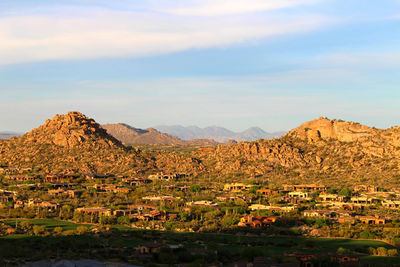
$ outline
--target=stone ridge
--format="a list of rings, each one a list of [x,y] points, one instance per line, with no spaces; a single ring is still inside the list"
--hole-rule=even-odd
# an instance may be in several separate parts
[[[122,144],[116,139],[108,134],[98,123],[79,112],[73,111],[74,112],[69,112],[65,115],[58,115],[58,114],[51,119],[46,120],[45,124],[33,130],[22,137],[25,142],[45,143],[52,144],[66,148],[71,148],[83,145],[87,146],[122,147]]]
[[[327,118],[319,117],[321,118],[304,123],[298,127],[290,131],[287,136],[315,142],[322,140],[334,139],[343,142],[354,142],[358,141],[361,142],[372,141],[375,143],[385,142],[395,146],[400,146],[400,132],[398,127],[394,127],[386,130],[378,129],[362,125],[358,123],[339,120],[331,120]]]

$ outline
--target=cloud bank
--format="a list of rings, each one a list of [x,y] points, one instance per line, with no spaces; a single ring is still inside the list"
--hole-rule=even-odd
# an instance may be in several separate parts
[[[318,15],[309,14],[303,15],[265,13],[240,14],[251,12],[289,7],[301,4],[314,2],[310,0],[253,0],[252,4],[242,0],[216,1],[188,1],[184,8],[164,9],[158,6],[159,11],[121,11],[96,7],[85,8],[67,7],[54,7],[50,9],[29,11],[0,16],[0,64],[8,64],[52,60],[72,60],[115,57],[137,57],[161,54],[193,49],[216,47],[223,47],[267,38],[280,35],[304,33],[318,29],[330,23],[328,19]],[[207,15],[206,18],[195,15]]]

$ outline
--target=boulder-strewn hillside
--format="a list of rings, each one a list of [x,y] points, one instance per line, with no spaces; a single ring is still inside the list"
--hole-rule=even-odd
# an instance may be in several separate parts
[[[253,141],[202,149],[191,154],[187,152],[145,151],[126,147],[112,136],[93,120],[77,112],[71,112],[66,115],[58,115],[41,126],[20,137],[0,142],[0,165],[28,167],[53,172],[62,172],[66,170],[74,170],[80,172],[112,173],[122,175],[134,175],[160,171],[173,172],[184,172],[189,174],[240,180],[256,177],[274,183],[319,183],[330,185],[337,185],[368,183],[388,187],[388,185],[400,186],[400,127],[395,127],[385,130],[367,127],[356,123],[330,120],[323,118],[305,123],[278,139]]]
[[[196,139],[212,139],[218,142],[226,142],[230,140],[243,141],[252,141],[260,139],[269,139],[276,138],[280,137],[286,133],[283,132],[269,133],[265,131],[258,127],[252,127],[242,132],[234,132],[223,127],[213,126],[202,128],[195,126],[191,126],[185,127],[177,125],[175,126],[156,126],[155,128],[160,131],[173,135],[185,140]]]
[[[301,139],[319,146],[324,145],[326,141],[337,141],[345,143],[349,146],[354,146],[364,153],[377,157],[383,158],[400,157],[400,127],[396,126],[388,129],[378,129],[362,125],[358,123],[339,120],[329,120],[329,119],[320,117],[320,118],[303,124],[297,128],[290,131],[287,136]]]
[[[19,139],[27,145],[32,144],[48,144],[55,145],[67,148],[82,147],[90,147],[94,146],[107,148],[116,147],[123,147],[119,141],[110,135],[97,123],[93,120],[78,112],[70,112],[65,115],[57,115],[51,119],[46,120],[45,124],[29,132]]]
[[[118,124],[106,124],[101,126],[111,135],[122,142],[128,144],[141,144],[164,145],[169,145],[174,146],[179,145],[183,146],[188,145],[218,145],[215,141],[206,139],[202,140],[191,140],[185,141],[175,136],[159,132],[155,129],[151,128],[145,130],[141,129],[135,128],[126,124],[120,123]]]
[[[150,155],[137,149],[129,149],[112,136],[95,121],[78,112],[70,112],[65,115],[57,115],[43,125],[18,138],[0,142],[0,165],[28,167],[54,172],[61,172],[72,170],[83,173],[110,173],[124,175],[130,175],[139,173],[159,171],[158,166],[168,166],[169,170],[191,172],[195,173],[200,168],[198,162],[187,157],[178,156],[172,153]],[[182,167],[180,163],[186,161],[194,164],[186,164]]]
[[[320,181],[324,183],[337,184],[370,182],[383,185],[400,183],[400,149],[399,145],[400,127],[395,127],[385,130],[370,128],[356,123],[331,120],[320,118],[320,119],[305,123],[290,132],[285,136],[279,139],[244,142],[228,146],[220,146],[213,152],[199,152],[198,156],[207,167],[228,175],[243,173],[247,176],[260,176],[282,182],[313,182]]]
[[[396,146],[400,146],[400,127],[394,127],[386,130],[378,129],[362,125],[358,123],[339,120],[331,120],[321,117],[318,119],[304,123],[297,128],[292,130],[287,134],[290,136],[312,141],[326,140],[333,139],[344,142],[366,141],[379,142],[385,141],[389,144]]]

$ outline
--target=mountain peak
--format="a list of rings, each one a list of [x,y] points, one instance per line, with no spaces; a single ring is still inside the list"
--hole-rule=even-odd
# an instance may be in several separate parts
[[[46,120],[45,124],[33,130],[22,137],[24,142],[47,143],[67,148],[71,148],[82,145],[89,146],[97,146],[99,145],[107,147],[114,146],[122,146],[120,142],[111,136],[97,123],[80,112],[73,111],[63,115],[57,114],[51,119]]]
[[[302,139],[312,141],[326,140],[330,139],[334,139],[345,142],[351,142],[369,138],[378,135],[382,130],[362,125],[359,123],[334,119],[334,120],[329,119],[325,117],[319,117],[319,118],[302,124],[298,127],[292,130],[288,134],[288,136],[296,137]]]

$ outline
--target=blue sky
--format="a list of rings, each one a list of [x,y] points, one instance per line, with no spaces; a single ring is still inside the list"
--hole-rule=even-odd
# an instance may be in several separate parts
[[[355,121],[380,128],[385,128],[400,124],[400,0],[193,0],[107,1],[103,0],[67,1],[35,0],[2,0],[0,6],[0,131],[27,131],[41,124],[49,117],[72,110],[78,110],[102,123],[123,122],[142,128],[164,124],[196,125],[200,126],[219,125],[238,131],[253,126],[259,126],[268,131],[290,130],[303,122],[322,116]]]

